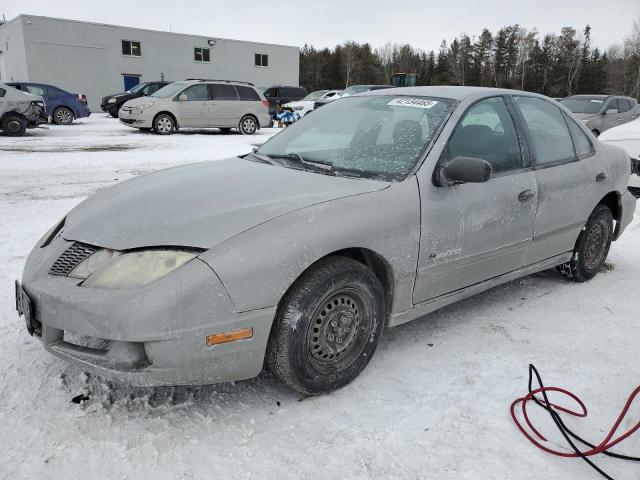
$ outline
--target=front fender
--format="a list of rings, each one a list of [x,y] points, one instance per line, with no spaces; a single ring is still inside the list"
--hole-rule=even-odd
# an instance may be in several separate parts
[[[349,248],[366,248],[379,254],[391,266],[394,297],[391,311],[410,309],[419,247],[420,229],[420,211],[417,179],[413,176],[403,182],[395,183],[382,190],[333,200],[292,212],[256,226],[223,242],[200,256],[219,276],[238,312],[275,306],[295,280],[314,262],[334,252]]]

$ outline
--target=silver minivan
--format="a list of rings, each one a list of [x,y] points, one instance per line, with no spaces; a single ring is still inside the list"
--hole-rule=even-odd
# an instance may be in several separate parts
[[[640,117],[640,107],[634,98],[623,96],[597,95],[572,95],[561,100],[560,102],[579,118],[592,133],[596,136],[607,130],[621,125]]]
[[[267,127],[271,121],[268,111],[268,100],[250,83],[225,80],[203,80],[197,79],[172,83],[160,89],[150,96],[133,99],[123,105],[118,115],[121,122],[125,125],[143,130],[153,130],[159,134],[172,134],[180,128],[218,128],[225,133],[235,127],[242,133],[248,135],[252,134],[262,127]]]

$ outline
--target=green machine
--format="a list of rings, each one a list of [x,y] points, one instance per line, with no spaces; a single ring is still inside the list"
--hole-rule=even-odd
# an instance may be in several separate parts
[[[413,73],[396,73],[392,75],[392,85],[396,87],[401,87],[416,86],[417,80],[417,74]]]

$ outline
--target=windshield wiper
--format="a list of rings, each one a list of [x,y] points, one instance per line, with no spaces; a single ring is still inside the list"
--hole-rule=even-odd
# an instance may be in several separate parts
[[[271,157],[258,154],[257,151],[257,147],[253,147],[251,154],[256,158],[262,162],[265,163],[272,165],[278,165],[278,163],[273,161]]]
[[[331,162],[317,160],[313,160],[305,159],[301,154],[297,153],[291,153],[289,154],[267,154],[266,156],[270,158],[280,158],[295,161],[301,164],[311,166],[324,171],[329,174],[336,175],[336,172],[334,166]]]

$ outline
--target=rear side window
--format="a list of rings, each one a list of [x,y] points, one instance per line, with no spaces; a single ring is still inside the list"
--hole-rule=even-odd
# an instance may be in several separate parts
[[[593,146],[590,140],[587,135],[578,125],[572,118],[566,118],[567,122],[569,126],[570,131],[573,138],[576,152],[579,157],[587,156],[593,152]]]
[[[26,85],[26,91],[31,94],[34,95],[42,96],[47,94],[47,91],[45,87],[40,85]]]
[[[448,155],[450,159],[459,156],[475,157],[485,160],[491,164],[494,174],[523,168],[519,142],[513,121],[502,98],[495,97],[481,101],[470,107],[457,127],[449,142],[448,149]]]
[[[629,111],[631,108],[628,101],[625,99],[618,99],[618,111],[619,113],[623,113]]]
[[[205,101],[209,100],[209,95],[207,87],[205,84],[197,84],[189,87],[183,91],[181,95],[187,95],[187,101]]]
[[[238,100],[236,90],[233,85],[225,84],[210,84],[209,86],[211,90],[213,100]]]
[[[547,101],[539,98],[517,96],[513,98],[521,113],[527,128],[528,138],[535,162],[539,166],[556,164],[575,160],[575,156],[572,139],[563,115],[559,108]]]
[[[236,89],[239,95],[240,100],[249,101],[260,101],[260,98],[257,92],[252,88],[244,86],[236,86]]]

